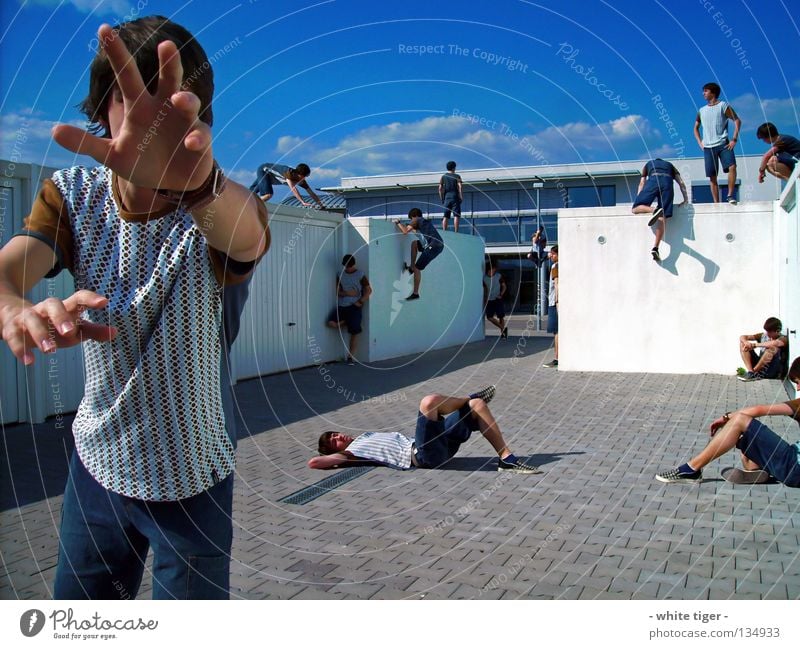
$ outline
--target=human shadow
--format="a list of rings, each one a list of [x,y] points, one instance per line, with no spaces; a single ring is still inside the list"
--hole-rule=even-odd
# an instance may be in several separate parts
[[[695,240],[694,226],[695,210],[692,204],[680,209],[678,213],[671,219],[667,220],[666,232],[663,240],[670,245],[669,254],[659,262],[661,267],[674,275],[678,276],[677,262],[681,255],[685,254],[699,262],[704,267],[704,283],[712,283],[716,278],[720,269],[719,265],[689,246],[686,242]]]
[[[493,457],[456,457],[452,458],[440,466],[435,470],[472,472],[497,472],[497,459],[494,455]],[[584,451],[577,451],[575,452],[553,453],[543,453],[526,456],[518,456],[520,460],[537,467],[542,467],[558,461],[564,457],[572,455],[583,455]]]

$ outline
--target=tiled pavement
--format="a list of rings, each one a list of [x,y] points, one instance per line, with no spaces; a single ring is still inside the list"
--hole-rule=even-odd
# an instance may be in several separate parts
[[[507,342],[494,338],[456,350],[442,350],[367,367],[327,366],[328,374],[315,367],[240,383],[235,391],[242,418],[235,492],[232,592],[233,598],[363,598],[726,599],[783,599],[800,597],[800,563],[797,559],[800,531],[800,491],[777,485],[733,486],[720,478],[719,470],[738,461],[733,453],[711,465],[701,485],[663,485],[652,478],[657,470],[670,468],[707,440],[706,427],[714,416],[748,403],[786,400],[784,389],[775,380],[744,384],[729,377],[558,372],[540,367],[551,356],[549,336],[519,337],[525,320],[514,322]],[[277,500],[330,474],[305,468],[322,430],[400,430],[412,436],[418,400],[431,391],[462,394],[493,381],[500,389],[491,407],[513,449],[544,469],[542,476],[497,474],[490,446],[477,434],[443,470],[395,471],[380,467],[304,506],[281,505]],[[49,598],[56,559],[57,531],[70,437],[50,424],[5,427],[0,474],[0,598]],[[790,440],[798,438],[797,426],[786,418],[773,418],[769,423]],[[150,580],[147,575],[139,597],[150,597]]]

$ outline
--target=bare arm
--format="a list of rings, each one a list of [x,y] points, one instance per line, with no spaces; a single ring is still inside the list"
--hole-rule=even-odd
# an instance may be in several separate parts
[[[33,348],[37,348],[44,353],[52,352],[59,348],[74,346],[86,340],[109,341],[117,334],[115,329],[81,320],[80,314],[85,308],[100,309],[106,306],[107,298],[86,290],[78,291],[64,301],[51,297],[35,305],[24,298],[24,294],[42,279],[54,265],[54,253],[45,243],[31,237],[21,236],[14,238],[0,250],[0,329],[2,337],[16,358],[28,366],[34,362]]]
[[[683,198],[682,204],[688,203],[689,199],[687,189],[684,181],[681,175],[678,172],[675,177],[675,180],[678,184],[682,194]]]
[[[459,201],[463,201],[463,198],[462,183],[460,179],[457,184],[458,188],[459,197]]]
[[[308,468],[325,470],[335,468],[349,463],[354,461],[353,456],[345,453],[335,453],[330,455],[317,456],[310,459],[307,464]]]
[[[728,143],[728,148],[732,150],[738,140],[741,127],[741,120],[736,113],[734,109],[730,106],[728,106],[725,115],[730,119],[734,120],[734,134],[732,140]]]
[[[694,135],[697,142],[700,148],[703,149],[703,145],[702,140],[700,133],[700,129],[701,123],[700,114],[698,113],[695,120],[694,129]]]
[[[323,207],[323,204],[321,200],[312,189],[308,184],[306,180],[303,180],[301,185],[318,205],[319,207]]]
[[[444,196],[443,183],[443,179],[440,179],[440,181],[438,187],[438,192],[440,199],[440,201],[442,201]]]
[[[363,307],[363,303],[368,300],[372,293],[372,288],[370,284],[366,275],[361,279],[361,285],[362,289],[361,296],[359,301],[361,304],[355,303]]]

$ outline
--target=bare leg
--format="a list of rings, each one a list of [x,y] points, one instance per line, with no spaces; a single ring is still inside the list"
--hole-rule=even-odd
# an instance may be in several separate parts
[[[558,360],[558,334],[554,334],[554,360]]]
[[[717,180],[717,176],[709,177],[709,180],[712,197],[714,203],[718,203],[720,199],[719,198],[719,189]]]
[[[265,202],[270,200],[273,195],[274,194],[265,194],[260,196],[260,199]]]
[[[443,217],[442,220],[442,230],[444,231],[448,230],[447,229],[449,218],[447,217]]]
[[[471,399],[469,402],[473,415],[477,420],[480,431],[486,440],[490,443],[501,459],[504,459],[509,456],[511,452],[487,404],[481,399]]]
[[[715,459],[723,455],[735,447],[740,436],[745,431],[752,420],[749,416],[741,414],[734,414],[726,424],[720,429],[716,433],[703,450],[689,461],[689,465],[696,471],[701,469]]]
[[[737,174],[736,169],[736,165],[732,165],[729,169],[728,176],[728,198],[735,198],[735,186]]]
[[[358,334],[351,334],[350,338],[349,349],[349,357],[354,360],[357,347],[357,342]]]
[[[495,317],[491,317],[486,319],[502,331],[504,327],[503,326],[503,321],[496,318]]]
[[[775,348],[765,348],[758,361],[754,367],[752,371],[756,372],[760,371],[769,365],[772,361],[775,355],[779,350]]]
[[[759,470],[761,467],[742,453],[741,456],[741,461],[744,469],[748,471],[752,471]]]
[[[666,220],[663,216],[658,219],[655,232],[655,237],[654,248],[658,248],[665,234],[666,230]]]
[[[336,329],[341,329],[342,326],[346,323],[343,321],[338,322],[334,321],[328,321],[327,324],[328,327]]]
[[[745,369],[749,372],[753,372],[753,355],[749,346],[745,343],[740,343],[740,353]]]
[[[411,268],[413,275],[413,294],[419,294],[419,289],[421,281],[421,271],[416,266],[416,261],[418,250],[418,243],[416,240],[411,243]]]
[[[654,207],[647,205],[638,205],[632,208],[632,214],[651,214],[655,211]]]
[[[456,216],[455,218],[454,216],[454,232],[456,232],[456,234],[459,230],[459,227],[460,217]]]
[[[774,176],[782,180],[788,180],[789,176],[791,175],[792,171],[788,166],[778,161],[777,156],[772,156],[767,164],[767,171]]]

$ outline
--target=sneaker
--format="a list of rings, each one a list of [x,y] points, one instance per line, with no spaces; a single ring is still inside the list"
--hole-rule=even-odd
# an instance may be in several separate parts
[[[744,382],[748,382],[760,380],[764,378],[764,376],[757,372],[747,372],[743,375],[737,376],[737,379]]]
[[[658,262],[662,261],[661,260],[658,248],[654,248],[651,250],[651,254],[654,261]]]
[[[406,299],[406,301],[416,300],[419,299],[420,296],[417,294],[415,293],[411,293]]]
[[[737,205],[738,203],[737,199],[733,197],[729,197],[727,202],[731,205]]]
[[[470,399],[478,398],[483,400],[487,404],[493,399],[496,393],[496,385],[490,385],[490,386],[469,395]]]
[[[559,360],[555,359],[554,360],[548,363],[543,364],[543,367],[548,368],[557,368],[558,366],[558,361]]]
[[[664,215],[664,210],[661,208],[657,208],[653,213],[651,217],[648,222],[648,226],[654,226],[658,219]]]
[[[506,462],[505,460],[498,458],[498,465],[497,472],[508,472],[520,474],[539,474],[543,472],[537,467],[526,463],[518,459],[512,462]]]
[[[508,338],[508,329],[506,326],[501,332],[501,338],[506,339]]]
[[[681,472],[679,467],[673,470],[658,474],[655,477],[658,481],[666,483],[683,482],[698,482],[702,480],[702,470],[691,472]]]

